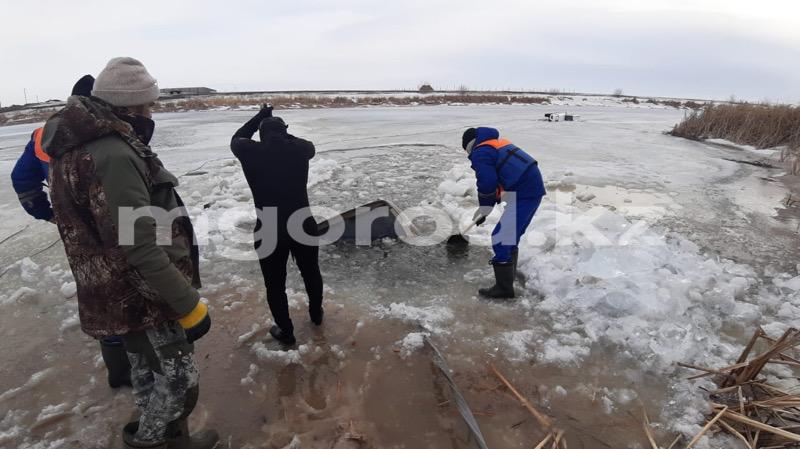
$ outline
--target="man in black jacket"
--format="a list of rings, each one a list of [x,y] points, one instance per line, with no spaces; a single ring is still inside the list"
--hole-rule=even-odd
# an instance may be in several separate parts
[[[302,275],[309,300],[309,315],[314,325],[321,325],[323,320],[323,283],[318,261],[319,247],[306,239],[296,239],[296,235],[317,236],[317,223],[307,212],[309,205],[307,186],[309,162],[316,152],[312,143],[287,133],[288,126],[280,117],[272,117],[272,107],[264,106],[257,114],[240,128],[232,137],[231,150],[241,163],[246,178],[253,194],[254,202],[259,215],[254,234],[255,245],[267,291],[267,300],[276,325],[270,329],[270,334],[277,340],[286,345],[293,345],[295,341],[285,290],[287,257],[291,253]],[[303,229],[290,229],[292,214],[307,214],[301,221]],[[255,130],[259,130],[260,142],[252,140]],[[268,216],[268,222],[261,223]],[[270,236],[260,237],[268,232]]]

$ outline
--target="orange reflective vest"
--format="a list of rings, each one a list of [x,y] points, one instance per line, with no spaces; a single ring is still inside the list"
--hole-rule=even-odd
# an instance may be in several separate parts
[[[34,145],[34,149],[36,157],[42,161],[46,163],[50,163],[50,158],[48,154],[43,150],[42,144],[43,126],[34,131],[33,135]]]
[[[487,145],[492,147],[498,150],[501,148],[511,144],[512,143],[508,139],[504,139],[493,139],[484,141],[475,146],[477,147]]]

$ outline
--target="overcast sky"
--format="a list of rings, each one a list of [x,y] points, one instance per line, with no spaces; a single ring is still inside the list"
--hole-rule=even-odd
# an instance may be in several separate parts
[[[384,89],[413,88],[425,80],[442,89],[465,85],[474,89],[559,89],[582,92],[609,93],[618,88],[629,94],[725,99],[731,97],[800,103],[800,0],[499,0],[395,1],[335,0],[251,1],[247,0],[135,1],[0,0],[0,101],[4,105],[23,102],[23,89],[27,90],[29,101],[66,97],[75,79],[86,73],[96,75],[113,56],[132,56],[144,62],[161,87],[206,86],[222,90]]]

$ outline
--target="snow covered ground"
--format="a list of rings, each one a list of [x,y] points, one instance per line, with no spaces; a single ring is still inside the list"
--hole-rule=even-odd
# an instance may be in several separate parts
[[[476,206],[474,179],[459,142],[464,127],[491,125],[538,158],[549,192],[521,246],[520,269],[526,280],[513,302],[486,302],[475,295],[476,288],[492,281],[486,242],[499,207],[486,225],[471,232],[476,245],[458,255],[441,246],[417,247],[390,241],[366,250],[343,246],[324,247],[321,253],[329,315],[322,332],[306,328],[302,284],[296,273],[290,275],[291,298],[300,346],[283,352],[265,335],[269,320],[260,273],[250,251],[251,197],[239,167],[227,148],[231,135],[250,113],[241,111],[190,112],[159,115],[153,144],[168,168],[181,177],[180,191],[204,234],[201,271],[215,323],[213,332],[198,345],[204,388],[195,423],[218,426],[231,447],[284,447],[296,440],[311,447],[326,432],[342,436],[355,424],[374,447],[469,447],[456,417],[439,405],[449,399],[431,384],[428,356],[420,343],[425,333],[440,345],[474,409],[490,410],[478,419],[491,445],[528,448],[533,425],[506,430],[524,417],[509,400],[486,386],[485,366],[493,362],[563,425],[574,442],[632,448],[645,442],[637,420],[643,404],[666,440],[698,431],[706,408],[697,383],[681,380],[690,374],[674,365],[680,361],[711,366],[730,364],[758,324],[774,335],[800,323],[800,279],[797,272],[797,218],[782,207],[787,191],[777,179],[781,171],[735,162],[762,159],[773,154],[687,141],[662,134],[683,117],[683,110],[608,106],[515,106],[403,107],[281,111],[291,131],[318,144],[309,182],[312,203],[339,212],[382,197],[403,207],[436,206],[464,223]],[[5,335],[0,344],[0,446],[22,448],[115,447],[119,424],[129,418],[132,407],[129,394],[108,392],[95,342],[79,332],[73,285],[54,226],[29,220],[21,210],[8,182],[0,183],[0,323]],[[6,178],[35,124],[0,128],[0,176]],[[575,112],[582,121],[554,123],[539,121],[545,112]],[[771,371],[774,376],[788,376],[784,368]]]

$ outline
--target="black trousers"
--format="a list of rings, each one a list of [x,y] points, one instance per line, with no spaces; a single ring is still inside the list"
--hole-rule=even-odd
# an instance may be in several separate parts
[[[309,300],[309,309],[317,308],[322,305],[323,293],[323,282],[318,261],[319,251],[318,246],[311,246],[302,244],[295,241],[288,235],[278,236],[275,251],[260,258],[260,265],[267,292],[267,300],[275,323],[283,330],[289,332],[293,331],[293,324],[289,314],[288,301],[286,291],[287,264],[290,253],[297,265],[301,274]]]

